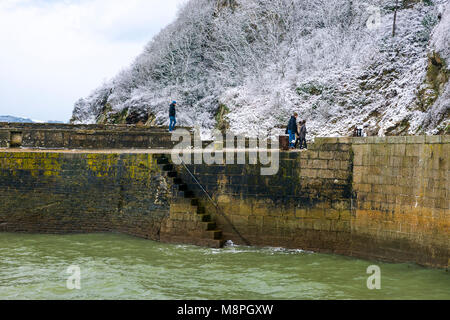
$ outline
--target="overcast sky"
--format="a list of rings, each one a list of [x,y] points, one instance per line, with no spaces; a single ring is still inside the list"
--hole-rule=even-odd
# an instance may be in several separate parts
[[[103,82],[117,74],[121,69],[126,68],[143,49],[146,43],[164,27],[175,19],[178,8],[186,0],[0,0],[0,115],[21,116],[39,120],[54,120],[69,121],[75,100],[86,96]]]

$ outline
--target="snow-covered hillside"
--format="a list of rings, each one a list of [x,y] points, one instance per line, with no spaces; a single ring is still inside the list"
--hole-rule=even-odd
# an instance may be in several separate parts
[[[178,101],[178,119],[180,125],[200,126],[206,135],[214,128],[226,129],[252,136],[282,131],[292,113],[296,110],[308,123],[309,133],[315,136],[336,135],[348,135],[355,126],[364,126],[369,134],[376,135],[448,133],[450,101],[450,2],[442,0],[400,0],[396,20],[395,36],[392,32],[396,0],[189,0],[179,12],[177,20],[155,37],[131,66],[75,104],[72,122],[129,123],[166,124],[168,120],[168,105],[173,99]]]

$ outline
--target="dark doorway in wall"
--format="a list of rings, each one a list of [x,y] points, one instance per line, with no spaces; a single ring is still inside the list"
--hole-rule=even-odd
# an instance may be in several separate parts
[[[11,132],[10,137],[10,147],[13,148],[21,147],[22,145],[23,136],[22,132]]]

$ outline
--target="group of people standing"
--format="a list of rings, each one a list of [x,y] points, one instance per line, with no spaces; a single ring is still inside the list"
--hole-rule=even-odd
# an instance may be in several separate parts
[[[306,136],[307,132],[306,127],[306,120],[302,120],[297,124],[298,113],[294,113],[294,115],[290,118],[286,132],[289,136],[289,148],[291,149],[295,149],[299,145],[300,150],[301,149],[307,149]]]
[[[294,149],[298,147],[298,145],[300,149],[307,149],[306,135],[307,133],[306,124],[306,120],[302,120],[297,124],[298,113],[294,113],[290,118],[286,132],[289,136],[289,148]],[[169,107],[169,117],[170,121],[169,126],[169,132],[172,132],[175,128],[176,122],[177,124],[176,117],[176,108],[177,102],[173,101]]]

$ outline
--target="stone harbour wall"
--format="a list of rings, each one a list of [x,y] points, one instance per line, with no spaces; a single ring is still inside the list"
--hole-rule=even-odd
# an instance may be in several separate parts
[[[187,168],[192,171],[220,208],[218,212],[182,166],[177,167],[183,177],[202,199],[209,211],[216,213],[218,223],[227,238],[241,244],[245,242],[233,230],[223,215],[227,217],[248,242],[255,245],[279,246],[325,252],[332,252],[358,257],[396,262],[416,262],[423,265],[447,268],[450,256],[449,165],[449,136],[427,137],[317,138],[308,151],[281,153],[280,170],[276,176],[261,176],[258,165],[191,165]]]
[[[78,153],[26,152],[4,152],[0,153],[0,231],[7,232],[53,233],[120,232],[158,241],[161,222],[169,213],[170,189],[156,164],[156,160],[149,154],[100,154]]]
[[[450,255],[450,178],[449,174],[450,136],[412,136],[410,137],[373,137],[354,139],[352,147],[354,153],[353,170],[353,189],[356,194],[355,213],[352,219],[352,256],[366,256],[375,259],[387,257],[390,261],[414,261],[424,265],[441,266],[448,267]]]
[[[239,244],[245,243],[234,231],[222,214],[228,218],[238,231],[251,245],[264,246],[277,246],[325,252],[346,253],[351,231],[350,221],[351,217],[351,146],[348,139],[328,143],[324,140],[311,146],[309,151],[301,152],[280,152],[280,168],[277,174],[272,176],[261,176],[261,165],[250,165],[246,152],[246,164],[222,165],[187,165],[188,169],[192,172],[218,205],[220,213],[215,208],[182,165],[178,166],[177,170],[182,178],[195,193],[202,199],[202,203],[214,217],[224,234],[225,238]]]
[[[223,240],[231,240],[239,244],[247,243],[257,246],[279,246],[395,262],[413,262],[432,267],[447,268],[450,256],[449,163],[449,136],[417,137],[317,138],[307,151],[280,152],[280,169],[276,175],[263,177],[260,173],[261,165],[242,164],[222,165],[188,165],[188,169],[192,172],[218,205],[218,211],[183,166],[165,165],[166,169],[173,170],[200,202],[194,206],[189,201],[188,210],[201,208],[204,215],[211,215],[215,219],[202,222],[214,241],[218,240],[219,230]],[[81,150],[74,152],[6,149],[0,149],[0,231],[64,233],[71,232],[121,232],[155,240],[164,240],[166,235],[160,233],[162,224],[169,229],[175,222],[167,220],[170,213],[179,215],[184,213],[176,211],[177,193],[173,193],[173,176],[169,179],[158,164],[156,155],[148,153],[92,152]],[[178,225],[182,227],[185,219],[180,217]],[[229,222],[238,230],[244,240],[233,229]],[[198,219],[194,212],[191,219]]]

